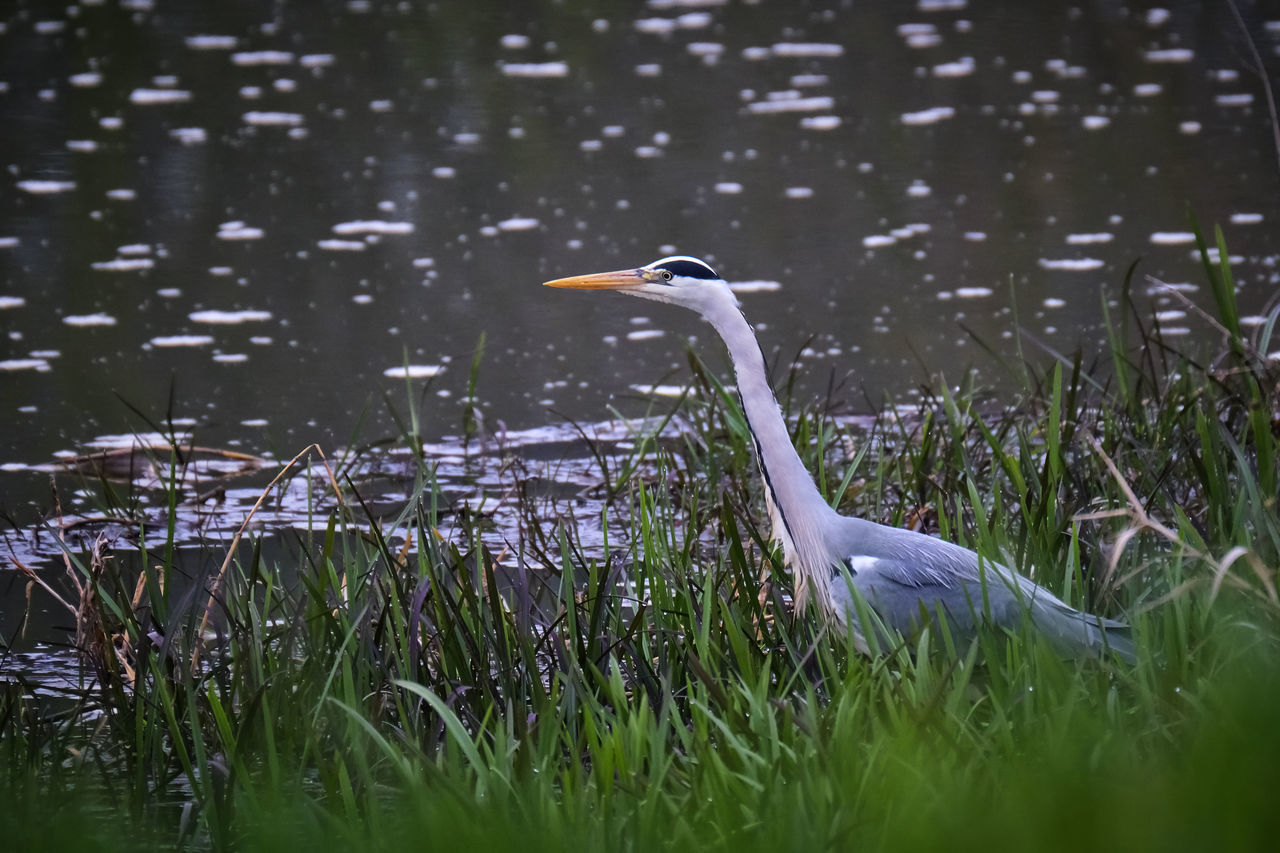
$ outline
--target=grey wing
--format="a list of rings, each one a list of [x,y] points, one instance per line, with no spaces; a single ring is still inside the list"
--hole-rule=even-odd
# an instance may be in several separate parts
[[[858,556],[853,556],[845,562],[846,576],[838,580],[832,589],[838,608],[851,615],[857,612],[853,594],[861,596],[887,626],[905,635],[919,629],[925,618],[935,622],[939,614],[943,614],[953,635],[970,636],[981,621],[989,621],[998,624],[1014,624],[1020,612],[1016,596],[1001,573],[982,581],[976,568],[972,573],[947,570],[929,562]]]
[[[957,638],[972,636],[978,625],[985,623],[1017,630],[1028,618],[1059,652],[1071,657],[1086,651],[1093,655],[1108,647],[1132,662],[1136,654],[1125,623],[1103,618],[1071,608],[1046,589],[998,564],[982,560],[975,553],[954,545],[942,551],[934,549],[911,560],[853,555],[844,562],[845,576],[837,581],[832,592],[838,609],[853,617],[858,611],[852,595],[860,595],[885,625],[906,636],[920,628],[927,619],[937,624],[939,614],[944,615],[950,633]]]

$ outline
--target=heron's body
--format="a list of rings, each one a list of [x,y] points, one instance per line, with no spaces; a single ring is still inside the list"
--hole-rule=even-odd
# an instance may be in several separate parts
[[[971,635],[982,621],[1012,629],[1029,620],[1062,654],[1096,654],[1107,647],[1132,661],[1134,653],[1125,624],[1078,611],[1028,579],[961,546],[923,534],[837,514],[822,497],[795,450],[779,406],[768,383],[764,357],[731,289],[704,262],[684,256],[665,258],[638,269],[549,281],[548,285],[581,289],[610,289],[694,309],[717,330],[728,350],[762,474],[774,537],[781,544],[786,565],[795,574],[798,605],[810,598],[829,615],[851,626],[861,639],[854,594],[861,596],[886,626],[904,634],[919,626],[922,613],[944,613],[948,628],[957,636]]]

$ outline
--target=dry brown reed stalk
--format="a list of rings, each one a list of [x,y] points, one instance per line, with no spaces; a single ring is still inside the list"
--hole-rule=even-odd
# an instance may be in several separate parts
[[[327,459],[319,445],[313,443],[302,450],[283,466],[277,474],[264,489],[233,537],[227,549],[226,555],[209,589],[208,597],[196,641],[193,645],[191,661],[191,668],[193,672],[198,670],[201,645],[200,638],[203,638],[225,575],[235,554],[236,547],[257,511],[277,484],[301,458],[314,450],[320,457],[339,505],[346,505]]]
[[[1130,519],[1131,524],[1119,533],[1109,555],[1107,569],[1103,579],[1103,588],[1112,585],[1121,555],[1130,541],[1143,530],[1151,530],[1193,558],[1207,564],[1212,570],[1211,578],[1193,578],[1183,582],[1167,593],[1138,607],[1139,612],[1150,611],[1209,582],[1211,603],[1216,599],[1224,583],[1244,592],[1256,594],[1256,588],[1230,572],[1233,565],[1243,558],[1253,571],[1265,591],[1265,597],[1273,607],[1280,608],[1280,595],[1262,560],[1252,551],[1242,546],[1234,546],[1220,559],[1185,542],[1176,531],[1150,516],[1115,464],[1094,436],[1084,432],[1085,439],[1103,462],[1125,496],[1126,506],[1122,508],[1079,514],[1073,518],[1078,521],[1122,517]],[[1119,579],[1116,584],[1122,586],[1135,575],[1136,571]]]

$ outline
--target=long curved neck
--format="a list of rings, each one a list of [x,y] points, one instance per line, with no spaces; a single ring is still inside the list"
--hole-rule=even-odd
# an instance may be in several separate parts
[[[774,523],[774,536],[782,541],[787,562],[797,575],[797,600],[800,604],[811,593],[823,607],[828,606],[828,584],[832,561],[823,534],[824,522],[836,514],[822,497],[795,449],[780,408],[769,384],[763,355],[752,329],[730,295],[702,307],[703,315],[719,333],[730,354],[744,411],[753,436]]]

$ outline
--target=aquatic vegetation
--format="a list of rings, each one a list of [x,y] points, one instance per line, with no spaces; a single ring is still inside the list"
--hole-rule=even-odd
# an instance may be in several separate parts
[[[374,507],[348,459],[314,481],[315,522],[293,531],[287,559],[264,557],[266,536],[246,527],[240,545],[209,542],[216,559],[198,576],[180,576],[172,523],[136,563],[105,547],[65,552],[86,664],[74,684],[55,691],[17,676],[0,682],[0,828],[16,849],[71,846],[204,848],[506,846],[534,849],[1084,848],[1256,849],[1273,840],[1277,747],[1280,531],[1277,477],[1280,365],[1269,357],[1278,310],[1247,334],[1237,319],[1225,247],[1206,265],[1221,342],[1204,354],[1144,323],[1128,284],[1110,314],[1107,348],[1007,364],[1024,389],[1016,403],[940,378],[918,406],[882,406],[872,419],[843,419],[832,398],[812,404],[784,397],[796,444],[833,503],[881,522],[916,525],[1001,557],[1076,605],[1135,621],[1139,664],[1062,661],[1033,636],[988,634],[966,647],[928,630],[872,661],[790,605],[791,583],[769,543],[742,412],[714,372],[691,354],[689,388],[632,442],[594,448],[595,500],[543,486],[535,472],[555,462],[512,449],[502,461],[519,522],[495,535],[483,505],[462,510],[444,495],[410,413],[399,445],[415,448],[396,505]]]

